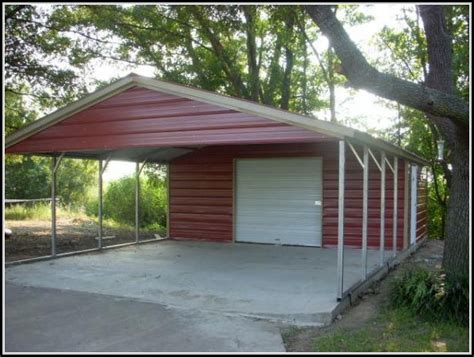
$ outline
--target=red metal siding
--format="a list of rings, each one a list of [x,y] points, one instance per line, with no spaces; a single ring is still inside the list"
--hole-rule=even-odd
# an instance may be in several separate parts
[[[421,239],[427,235],[427,226],[428,222],[427,209],[427,189],[426,185],[427,185],[426,177],[419,172],[417,180],[417,219],[416,240]]]
[[[170,236],[176,239],[194,239],[231,241],[233,232],[232,222],[233,208],[233,162],[235,158],[318,156],[323,157],[323,245],[337,245],[337,212],[338,148],[336,142],[331,143],[255,145],[210,147],[195,151],[171,162],[170,169]],[[362,227],[362,170],[351,152],[347,152],[345,204],[346,218],[346,244],[352,246],[360,246]],[[373,163],[371,166],[369,189],[369,246],[374,247],[379,245],[380,176]],[[399,160],[398,247],[401,248],[403,243],[403,234],[404,162]],[[393,194],[391,181],[392,175],[387,173],[386,226],[386,246],[391,248]]]
[[[159,147],[199,145],[245,144],[285,142],[308,142],[328,139],[327,136],[301,128],[197,101],[142,88],[134,87],[79,112],[7,149],[7,153],[49,152],[132,148],[137,147]]]
[[[345,246],[361,247],[363,203],[363,171],[351,150],[347,147],[346,151],[345,182]],[[332,153],[323,164],[324,196],[323,235],[323,241],[326,246],[337,246],[338,219],[338,150],[335,146]],[[370,157],[369,164],[368,223],[368,247],[380,247],[380,189],[381,185],[380,172]],[[386,170],[385,199],[385,247],[388,249],[392,247],[393,224],[393,174],[387,166]],[[403,243],[404,161],[399,159],[398,182],[398,188],[397,245],[398,249],[402,249]],[[358,148],[359,157],[363,157],[362,150]],[[381,157],[375,151],[376,157]],[[394,160],[389,157],[390,162]]]

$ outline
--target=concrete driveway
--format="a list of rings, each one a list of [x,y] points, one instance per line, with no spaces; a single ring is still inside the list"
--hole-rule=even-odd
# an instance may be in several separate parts
[[[278,327],[271,323],[234,316],[179,309],[171,309],[159,304],[136,301],[129,299],[82,292],[43,288],[21,287],[11,284],[6,284],[5,303],[5,352],[91,352],[98,351],[117,352],[185,352],[280,351],[285,351]]]
[[[28,264],[7,267],[5,273],[7,285],[6,318],[6,350],[37,351],[222,351],[284,351],[278,328],[279,324],[328,324],[331,320],[333,311],[336,307],[336,250],[314,248],[198,242],[163,241],[158,243],[140,245]],[[346,249],[345,284],[354,284],[360,277],[360,251]],[[375,251],[369,251],[369,263],[374,267],[379,253]]]

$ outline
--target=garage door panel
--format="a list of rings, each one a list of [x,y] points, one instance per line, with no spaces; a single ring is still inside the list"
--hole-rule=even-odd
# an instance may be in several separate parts
[[[246,159],[236,160],[236,241],[247,242],[317,246],[321,246],[321,221],[322,205],[317,205],[315,201],[322,201],[322,163],[320,158],[307,158]]]

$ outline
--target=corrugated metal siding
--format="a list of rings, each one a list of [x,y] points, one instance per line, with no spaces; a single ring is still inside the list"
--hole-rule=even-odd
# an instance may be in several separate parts
[[[419,170],[417,185],[417,220],[416,237],[416,241],[426,236],[428,231],[427,228],[428,221],[427,210],[427,183],[426,176],[422,174],[421,170]]]
[[[321,246],[322,203],[322,159],[312,157],[304,158],[237,159],[235,167],[235,219],[235,241],[246,242],[315,246]],[[315,201],[319,201],[321,205],[315,205]]]
[[[243,144],[285,142],[306,142],[329,139],[324,135],[301,128],[243,113],[217,106],[142,88],[134,87],[73,115],[69,118],[54,125],[9,148],[7,153],[48,152],[121,149],[139,147],[201,145]]]
[[[321,156],[323,161],[323,245],[337,245],[337,212],[338,148],[335,142],[329,143],[299,144],[285,144],[208,147],[183,156],[170,163],[170,194],[171,198],[170,213],[170,235],[174,238],[208,239],[226,241],[232,240],[233,188],[233,159],[238,158]],[[362,230],[362,170],[352,153],[348,151],[346,155],[346,197],[345,201],[346,225],[346,245],[360,246]],[[379,240],[380,175],[374,163],[370,163],[369,202],[369,229],[368,234],[369,246],[378,247]],[[398,247],[402,248],[403,240],[404,160],[399,160],[398,205]],[[385,245],[391,247],[392,223],[392,203],[393,189],[391,172],[387,168],[386,216],[386,238]],[[192,222],[181,214],[191,214]],[[214,222],[220,224],[215,227]]]
[[[363,194],[363,172],[361,167],[350,149],[346,149],[345,194],[345,245],[353,247],[361,247],[363,204],[362,200]],[[323,239],[324,245],[333,246],[337,245],[338,221],[338,164],[336,150],[331,157],[331,161],[324,162],[324,196]],[[370,157],[369,164],[369,174],[368,215],[368,247],[379,247],[380,243],[380,189],[381,185],[380,172]],[[393,223],[393,174],[387,165],[386,169],[385,200],[385,247],[392,248]],[[399,159],[398,186],[398,212],[397,245],[398,249],[402,249],[403,245],[404,181],[404,161]],[[357,150],[360,156],[363,157],[362,150]],[[379,154],[373,153],[379,158]]]

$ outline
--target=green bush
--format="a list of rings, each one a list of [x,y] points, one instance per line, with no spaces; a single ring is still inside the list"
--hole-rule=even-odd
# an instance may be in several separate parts
[[[115,181],[110,182],[104,193],[104,197],[103,218],[110,219],[122,224],[131,225],[135,225],[135,176],[124,177]],[[164,180],[158,186],[156,183],[150,184],[149,180],[146,178],[140,180],[140,203],[139,218],[141,227],[156,226],[157,224],[162,227],[166,226],[166,214],[167,210],[166,189]],[[98,201],[97,197],[88,202],[86,206],[86,214],[90,216],[97,216],[98,212]]]
[[[446,321],[455,321],[462,325],[468,324],[469,310],[469,285],[467,278],[447,279],[445,273],[438,271],[434,272],[422,267],[412,267],[404,271],[402,275],[394,280],[392,287],[392,304],[396,307],[406,307],[419,315],[430,319]]]

